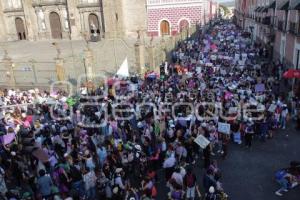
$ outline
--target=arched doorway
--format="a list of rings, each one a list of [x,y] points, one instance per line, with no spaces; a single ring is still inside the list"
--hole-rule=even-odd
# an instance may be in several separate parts
[[[62,39],[62,34],[61,25],[60,16],[55,12],[51,12],[49,16],[50,21],[51,33],[53,39]]]
[[[100,29],[98,17],[96,14],[90,14],[88,19],[89,23],[89,27],[90,35],[92,41],[97,40],[99,39],[100,33]]]
[[[24,24],[23,19],[19,18],[16,18],[15,21],[17,36],[19,40],[26,40],[27,38],[26,32]]]
[[[170,35],[170,25],[168,21],[164,20],[163,20],[160,25],[160,32],[162,36],[165,35]]]
[[[179,24],[179,29],[181,33],[183,30],[188,28],[189,26],[189,22],[186,20],[184,19],[180,21]]]

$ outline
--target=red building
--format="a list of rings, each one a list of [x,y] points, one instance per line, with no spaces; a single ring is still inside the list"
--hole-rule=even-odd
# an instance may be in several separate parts
[[[149,37],[150,36],[174,35],[180,32],[184,29],[193,25],[205,24],[216,16],[218,4],[210,0],[147,0],[147,18],[148,24],[147,28]]]

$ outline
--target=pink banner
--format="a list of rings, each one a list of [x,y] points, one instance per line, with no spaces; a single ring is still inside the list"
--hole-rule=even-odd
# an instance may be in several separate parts
[[[15,137],[15,133],[10,133],[5,135],[4,135],[0,137],[2,144],[6,145],[12,143],[14,141]]]

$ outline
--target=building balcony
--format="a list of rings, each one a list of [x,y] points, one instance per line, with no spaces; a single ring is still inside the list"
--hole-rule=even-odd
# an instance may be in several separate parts
[[[32,2],[33,7],[40,6],[44,6],[59,5],[66,5],[66,0],[33,0],[33,4]]]
[[[78,8],[83,8],[96,7],[100,7],[100,4],[99,0],[79,0],[77,7]]]
[[[286,31],[285,23],[282,21],[278,21],[277,27],[279,31],[284,32]]]
[[[177,4],[192,3],[201,3],[204,1],[202,0],[147,0],[147,4],[148,6],[151,5],[149,6],[154,5],[158,5],[173,4]]]
[[[298,37],[300,37],[300,25],[295,22],[290,22],[289,27],[289,33],[294,35]]]
[[[271,25],[271,18],[269,15],[268,17],[264,17],[262,20],[262,24],[267,25]]]
[[[21,7],[9,7],[11,8],[6,8],[2,11],[5,13],[19,12],[23,12],[23,8]]]
[[[289,25],[289,33],[294,34],[298,33],[297,32],[297,28],[295,27],[297,27],[296,23],[292,22],[290,22]]]

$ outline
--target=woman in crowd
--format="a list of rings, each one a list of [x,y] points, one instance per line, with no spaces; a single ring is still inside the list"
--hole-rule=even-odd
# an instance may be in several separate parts
[[[265,135],[280,127],[285,129],[289,111],[282,101],[272,94],[268,78],[257,62],[255,49],[232,23],[220,22],[205,33],[181,42],[172,53],[173,62],[167,66],[165,78],[161,80],[146,75],[146,80],[125,78],[115,78],[108,81],[109,94],[99,87],[96,91],[83,92],[77,97],[70,97],[63,91],[42,92],[37,89],[27,91],[5,90],[0,98],[2,102],[0,128],[2,145],[0,150],[1,158],[0,178],[1,194],[5,197],[8,179],[12,187],[20,187],[25,175],[30,189],[35,197],[51,198],[55,195],[64,198],[71,197],[75,199],[125,199],[123,198],[149,200],[167,197],[175,200],[192,199],[196,197],[195,190],[200,197],[196,176],[186,165],[198,165],[199,157],[203,157],[201,164],[206,169],[202,186],[205,192],[205,198],[213,199],[216,193],[223,193],[224,189],[220,181],[220,175],[216,163],[212,163],[212,157],[218,156],[216,152],[222,153],[224,159],[227,155],[232,133],[235,142],[241,144],[244,139],[245,146],[250,147],[255,133]],[[253,109],[267,115],[262,133],[257,119],[260,115],[255,112],[242,112],[247,109]],[[169,195],[158,193],[157,183],[161,181],[167,182],[170,190]],[[201,136],[210,143],[203,146],[195,142]],[[165,175],[165,180],[158,180],[157,171],[162,168]],[[112,87],[113,83],[121,83],[119,87]],[[27,106],[20,106],[19,103],[27,103]],[[99,94],[100,98],[90,98]],[[225,131],[220,124],[225,124]],[[228,124],[233,128],[227,130]],[[15,179],[9,178],[12,173]],[[125,97],[129,93],[133,95]]]

